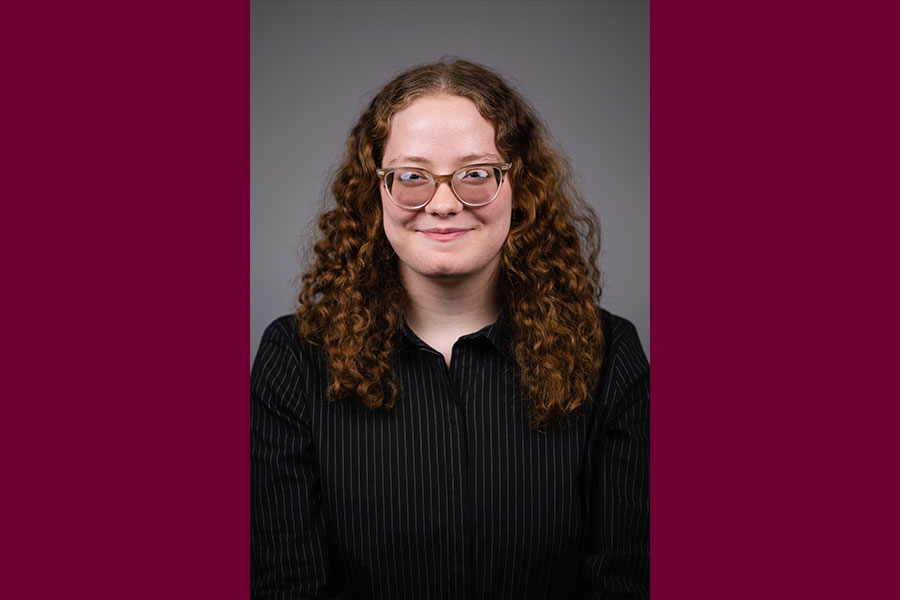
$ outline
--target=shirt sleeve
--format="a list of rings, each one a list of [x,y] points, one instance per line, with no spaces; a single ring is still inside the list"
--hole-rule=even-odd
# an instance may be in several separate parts
[[[321,504],[321,494],[314,447],[303,392],[304,372],[288,320],[282,319],[272,324],[265,332],[251,373],[251,598],[322,598],[327,596],[328,562],[328,546]]]
[[[584,567],[585,579],[593,599],[649,598],[649,366],[633,324],[620,319],[607,331],[609,342],[603,379],[598,400],[598,421],[595,425],[586,467],[589,474],[587,496],[589,530]]]

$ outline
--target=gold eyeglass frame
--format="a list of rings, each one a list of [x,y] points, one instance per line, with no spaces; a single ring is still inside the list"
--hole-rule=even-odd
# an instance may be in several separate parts
[[[437,175],[423,168],[417,167],[394,167],[387,169],[377,169],[376,173],[383,183],[388,196],[393,203],[400,208],[413,211],[422,209],[429,204],[434,197],[441,183],[447,181],[455,197],[465,206],[475,208],[485,206],[494,201],[499,194],[503,184],[505,172],[511,168],[512,164],[508,163],[483,163],[467,165],[447,175]],[[415,207],[403,206],[396,201],[387,186],[386,181],[386,176],[398,170],[416,171],[426,174],[434,180],[434,189],[428,200],[422,204]],[[453,177],[460,172],[479,167],[487,167],[499,169],[500,175],[497,190],[491,198],[486,202],[475,204],[468,203],[461,198],[453,186]]]

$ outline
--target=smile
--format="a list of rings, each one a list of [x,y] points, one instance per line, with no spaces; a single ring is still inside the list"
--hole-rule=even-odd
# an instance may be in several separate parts
[[[450,241],[458,238],[464,235],[470,231],[469,229],[447,228],[432,228],[434,229],[420,230],[420,232],[429,238],[438,241]]]

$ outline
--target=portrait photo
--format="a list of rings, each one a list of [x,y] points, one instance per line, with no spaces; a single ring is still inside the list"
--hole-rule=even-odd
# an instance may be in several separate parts
[[[649,358],[650,354],[649,225],[649,2],[550,2],[468,1],[254,0],[251,4],[251,334],[251,592],[253,597],[478,598],[649,598]]]

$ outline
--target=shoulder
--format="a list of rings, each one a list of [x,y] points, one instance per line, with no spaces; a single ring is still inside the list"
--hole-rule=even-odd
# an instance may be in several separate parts
[[[630,321],[603,310],[601,315],[604,340],[603,362],[601,369],[601,384],[599,392],[600,403],[613,413],[618,411],[616,405],[628,405],[635,402],[644,403],[649,399],[649,363],[644,352],[636,329]]]
[[[295,315],[285,315],[274,320],[264,331],[258,353],[257,358],[266,351],[270,352],[275,351],[290,354],[299,361],[317,358],[320,351],[319,347],[299,336],[297,319]]]
[[[263,334],[263,341],[278,339],[286,341],[292,338],[301,339],[296,335],[297,327],[296,315],[283,315],[268,325]]]
[[[278,398],[285,399],[309,395],[314,389],[322,384],[326,367],[323,353],[319,347],[301,338],[298,333],[297,321],[295,315],[287,315],[274,320],[264,331],[253,365],[251,376],[251,393],[262,399],[274,400]]]
[[[647,359],[642,347],[636,328],[631,322],[604,309],[601,309],[601,324],[604,340],[604,363],[613,357],[636,364],[644,364],[649,367]]]

